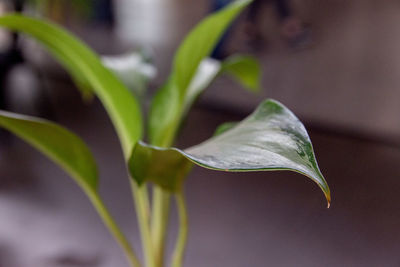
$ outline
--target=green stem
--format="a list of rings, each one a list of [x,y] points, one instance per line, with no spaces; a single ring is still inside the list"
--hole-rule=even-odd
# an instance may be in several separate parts
[[[171,196],[169,192],[157,185],[153,185],[153,207],[152,214],[151,231],[154,249],[155,263],[156,263],[155,267],[164,267],[164,259],[165,243],[167,232],[169,218],[170,206],[170,200]],[[177,127],[176,125],[172,127],[173,131],[173,134],[165,136],[160,140],[153,140],[151,143],[154,145],[161,147],[170,147],[173,142],[175,134]]]
[[[182,265],[187,240],[188,230],[188,218],[183,189],[182,191],[177,193],[176,198],[179,220],[179,230],[178,234],[177,241],[173,255],[171,266],[174,267],[181,267]]]
[[[156,267],[160,267],[164,266],[164,256],[166,233],[168,225],[169,216],[170,198],[170,193],[164,190],[160,186],[155,185],[153,189],[153,207],[152,226],[152,237],[154,248]]]
[[[109,212],[104,203],[97,192],[89,188],[84,188],[86,193],[94,206],[105,225],[118,243],[123,250],[129,262],[131,267],[141,267],[140,263],[130,244],[116,223],[112,216]]]
[[[150,208],[147,187],[144,185],[140,187],[131,178],[131,186],[135,202],[137,216],[141,237],[146,266],[149,267],[156,267],[155,262],[154,252],[150,228]]]

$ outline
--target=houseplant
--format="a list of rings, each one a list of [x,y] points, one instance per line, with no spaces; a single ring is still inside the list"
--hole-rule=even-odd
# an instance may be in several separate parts
[[[258,89],[259,70],[256,61],[250,57],[234,56],[222,62],[206,59],[232,20],[249,4],[252,0],[237,0],[222,10],[207,17],[188,34],[176,52],[170,76],[153,98],[146,127],[149,144],[145,143],[144,125],[141,105],[114,72],[107,68],[93,51],[60,27],[40,19],[12,14],[0,17],[0,26],[30,35],[45,47],[68,71],[86,98],[94,94],[101,100],[113,123],[120,140],[128,171],[139,224],[146,267],[164,267],[164,248],[171,197],[175,197],[179,216],[180,228],[172,261],[174,267],[182,266],[183,257],[187,236],[187,219],[183,185],[186,177],[194,164],[206,168],[223,171],[248,171],[289,170],[304,174],[318,184],[324,193],[329,205],[330,199],[329,188],[317,165],[310,140],[304,126],[286,107],[274,100],[264,100],[253,113],[241,122],[225,124],[218,128],[214,136],[199,145],[183,150],[172,147],[182,121],[201,92],[221,73],[228,73],[249,89]],[[0,111],[0,126],[9,130],[35,147],[67,171],[88,196],[106,225],[124,251],[131,266],[142,266],[136,254],[110,214],[97,191],[98,178],[96,163],[89,149],[79,137],[61,126],[46,120]],[[151,202],[148,190],[149,186],[153,188]]]

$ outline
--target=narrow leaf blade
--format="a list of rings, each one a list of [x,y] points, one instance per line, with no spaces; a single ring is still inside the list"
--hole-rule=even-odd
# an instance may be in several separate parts
[[[104,66],[98,56],[91,49],[65,30],[55,24],[38,19],[15,14],[0,17],[0,26],[5,27],[11,30],[21,32],[29,35],[33,37],[43,45],[74,77],[81,85],[90,86],[103,103],[113,122],[121,141],[126,158],[133,148],[135,143],[142,137],[142,118],[139,104],[134,97],[118,78],[109,70]]]
[[[223,34],[231,23],[246,6],[252,2],[252,0],[236,0],[223,9],[210,15],[201,21],[186,37],[178,49],[174,58],[173,69],[166,84],[157,93],[152,103],[150,114],[149,125],[150,143],[160,146],[166,146],[172,143],[181,120],[190,105],[193,101],[195,94],[190,93],[188,98],[188,91],[200,64],[211,52]],[[168,114],[168,116],[156,117],[160,114]],[[168,135],[161,134],[168,133]]]
[[[181,95],[184,95],[185,91],[189,85],[196,72],[198,66],[202,60],[210,54],[223,34],[231,23],[237,16],[248,4],[252,2],[251,0],[237,0],[225,8],[220,11],[210,15],[195,27],[187,36],[179,48],[175,56],[173,73],[177,86],[181,91]]]
[[[0,127],[7,129],[40,151],[60,166],[75,179],[80,186],[91,189],[95,191],[98,183],[98,175],[96,163],[89,149],[83,141],[77,136],[63,127],[51,122],[37,118],[4,111],[0,111]]]

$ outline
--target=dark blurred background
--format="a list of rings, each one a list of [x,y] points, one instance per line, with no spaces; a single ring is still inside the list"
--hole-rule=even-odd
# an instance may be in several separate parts
[[[208,89],[190,114],[178,143],[180,147],[190,146],[208,138],[219,123],[245,118],[263,98],[269,97],[279,100],[295,112],[309,131],[320,166],[331,188],[333,199],[331,208],[327,210],[323,195],[315,184],[301,175],[287,172],[242,173],[230,174],[195,168],[186,185],[190,220],[190,232],[186,263],[189,267],[338,266],[400,266],[400,209],[397,202],[400,191],[400,89],[400,2],[393,0],[308,0],[276,1],[260,1],[239,18],[214,56],[221,57],[237,52],[251,54],[260,59],[263,67],[262,92],[256,95],[246,91],[229,79],[221,78]],[[102,224],[86,197],[64,172],[26,144],[2,132],[0,154],[0,267],[86,266],[126,266],[124,256]],[[76,132],[88,143],[98,160],[101,176],[101,194],[139,252],[140,241],[122,155],[116,135],[106,114],[98,101],[85,105],[66,73],[36,43],[2,31],[0,37],[0,63],[1,105],[3,109],[46,117],[64,125]],[[24,12],[44,16],[69,28],[101,54],[116,55],[145,48],[152,54],[158,75],[150,82],[149,95],[162,85],[169,72],[174,51],[185,34],[211,10],[223,5],[225,1],[145,0],[96,0],[88,1],[38,0],[25,2]],[[169,248],[173,247],[176,230],[176,213],[172,212]],[[0,0],[0,13],[7,12],[15,8],[10,0]]]

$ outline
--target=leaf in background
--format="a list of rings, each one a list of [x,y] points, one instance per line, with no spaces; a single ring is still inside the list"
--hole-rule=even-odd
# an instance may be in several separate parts
[[[193,78],[188,88],[184,102],[184,106],[183,110],[185,115],[189,111],[192,105],[198,97],[215,79],[221,72],[221,62],[217,60],[211,58],[207,58],[202,61],[198,67],[196,74]]]
[[[261,72],[261,67],[259,63],[255,58],[251,56],[237,55],[233,55],[222,62],[221,72],[225,73],[231,76],[240,83],[242,84],[242,86],[254,92],[259,92],[260,88]]]
[[[251,0],[236,0],[221,10],[208,16],[204,19],[188,34],[183,42],[178,49],[174,59],[174,62],[172,74],[174,77],[177,86],[180,91],[180,95],[184,96],[187,89],[191,81],[197,70],[197,68],[201,61],[210,54],[228,27],[237,16],[246,6],[252,2]]]
[[[196,74],[193,78],[188,88],[184,102],[183,113],[179,115],[177,109],[167,108],[171,105],[172,101],[178,99],[176,89],[172,91],[162,89],[156,96],[153,103],[162,104],[166,104],[167,106],[163,108],[159,108],[160,112],[165,110],[169,113],[161,113],[153,118],[153,120],[159,120],[158,124],[167,121],[163,118],[170,116],[175,119],[175,123],[179,123],[180,115],[186,115],[195,101],[204,90],[220,75],[227,73],[240,83],[251,91],[258,91],[259,87],[261,72],[260,66],[256,59],[250,56],[236,55],[235,56],[229,57],[222,62],[211,58],[207,58],[202,61],[198,67]],[[175,96],[170,96],[164,98],[162,94],[175,94]],[[152,133],[166,136],[169,131],[161,133]],[[172,86],[172,82],[168,82],[166,86]],[[170,102],[164,100],[169,98]],[[170,134],[174,134],[174,132],[170,132]],[[157,139],[153,137],[151,140]],[[174,104],[179,106],[179,103]]]
[[[242,55],[234,55],[221,62],[211,58],[207,58],[202,61],[198,67],[197,71],[190,84],[187,91],[184,103],[184,114],[186,114],[196,99],[219,75],[226,74],[231,76],[243,86],[251,91],[255,92],[259,91],[260,86],[261,70],[260,65],[254,57]]]
[[[146,90],[148,82],[156,76],[156,69],[153,65],[146,61],[146,58],[140,53],[135,52],[129,54],[114,56],[103,56],[102,59],[103,64],[114,72],[120,79],[135,95],[139,96],[143,96]]]
[[[176,165],[182,165],[183,158],[205,168],[223,171],[241,172],[246,171],[261,171],[284,170],[294,171],[305,175],[317,183],[324,193],[329,204],[330,201],[330,190],[317,164],[310,139],[304,126],[293,113],[277,101],[271,100],[266,100],[249,116],[232,128],[196,146],[183,150],[172,148],[166,149],[147,145],[143,143],[138,143],[134,150],[129,162],[129,166],[136,166],[130,170],[138,183],[149,180],[155,182],[167,189],[180,188],[180,184],[184,179],[183,173],[177,173],[174,180],[163,181],[151,176],[152,168],[164,168],[164,170],[157,169],[157,173],[167,173]],[[140,164],[134,162],[141,156]],[[177,152],[181,154],[181,158],[177,157]],[[144,153],[148,157],[143,157]]]
[[[0,25],[11,30],[29,34],[47,48],[47,49],[80,83],[89,85],[91,87],[102,102],[114,124],[120,139],[125,156],[128,157],[137,141],[142,137],[142,119],[139,105],[134,97],[118,78],[109,70],[104,66],[98,56],[88,47],[65,30],[54,24],[37,19],[18,15],[7,15],[0,18]]]
[[[164,86],[157,92],[152,101],[150,113],[149,118],[149,130],[148,128],[149,138],[151,143],[160,146],[168,146],[172,142],[174,137],[176,133],[175,131],[179,124],[179,120],[181,115],[181,110],[179,107],[181,104],[179,100],[178,90],[174,89],[174,83],[169,79]]]
[[[40,151],[60,166],[73,177],[78,184],[85,189],[96,191],[98,179],[97,167],[94,159],[86,144],[77,136],[68,130],[54,123],[37,118],[3,111],[0,111],[0,127],[7,129]]]
[[[237,16],[252,0],[236,0],[223,9],[210,15],[201,21],[186,37],[178,49],[174,58],[173,69],[167,84],[158,91],[153,101],[150,112],[149,129],[150,139],[151,143],[160,146],[165,146],[172,142],[185,109],[186,95],[193,78],[201,61],[209,55],[227,28]],[[157,116],[168,112],[169,116],[157,117]],[[165,136],[164,133],[170,133]]]

